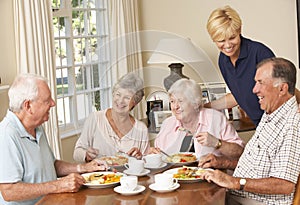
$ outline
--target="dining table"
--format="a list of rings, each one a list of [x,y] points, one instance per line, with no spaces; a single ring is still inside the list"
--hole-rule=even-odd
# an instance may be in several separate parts
[[[208,183],[207,181],[201,180],[190,182],[189,181],[183,182],[179,182],[180,185],[178,189],[168,192],[163,193],[154,191],[148,187],[154,183],[154,175],[178,167],[177,165],[167,163],[164,167],[156,169],[149,169],[150,171],[147,175],[138,177],[138,185],[144,186],[145,190],[138,194],[134,195],[123,195],[114,191],[114,187],[121,185],[116,183],[114,186],[103,188],[91,188],[83,185],[77,193],[69,193],[49,194],[42,197],[36,205],[115,205],[174,205],[178,204],[183,205],[197,204],[206,205],[224,205],[225,201],[226,189],[219,186],[213,183]],[[117,172],[123,172],[125,168],[123,167],[118,167]],[[193,167],[198,165],[195,163],[187,166]]]

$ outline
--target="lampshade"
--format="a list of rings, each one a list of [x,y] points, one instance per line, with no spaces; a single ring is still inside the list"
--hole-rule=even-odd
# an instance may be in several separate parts
[[[190,39],[184,38],[175,38],[173,39],[162,39],[158,44],[155,50],[148,61],[149,64],[161,64],[166,63],[170,69],[171,73],[164,80],[164,85],[167,91],[168,91],[172,84],[176,81],[182,78],[190,78],[182,74],[183,63],[188,63],[204,61],[204,58],[202,58],[202,55],[197,48],[191,41]]]
[[[203,61],[202,55],[196,47],[191,41],[190,39],[186,38],[174,38],[172,39],[164,39],[160,40],[155,50],[148,61],[149,64],[164,63],[170,64],[175,63],[179,63],[198,62]]]

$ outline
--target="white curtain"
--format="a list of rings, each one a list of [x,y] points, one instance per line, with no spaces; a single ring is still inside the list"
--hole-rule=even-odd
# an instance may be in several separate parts
[[[127,73],[132,71],[136,72],[143,78],[141,45],[140,44],[138,14],[138,0],[110,0],[109,5],[110,6],[109,13],[111,36],[112,39],[110,44],[112,64],[111,69],[113,84],[122,76]],[[134,110],[134,116],[139,119],[143,118],[142,107],[141,102]]]
[[[47,78],[49,82],[49,85],[51,90],[52,98],[56,100],[56,88],[55,65],[54,41],[53,43],[51,0],[14,0],[14,20],[16,44],[17,63],[18,73],[33,73],[38,74]],[[44,123],[45,130],[47,135],[48,141],[57,159],[61,159],[61,146],[58,127],[56,107],[53,107],[50,112],[50,117],[48,122]]]

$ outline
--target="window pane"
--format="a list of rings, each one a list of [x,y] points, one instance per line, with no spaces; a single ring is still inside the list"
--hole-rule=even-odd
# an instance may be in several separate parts
[[[66,40],[64,39],[57,39],[59,40],[55,40],[55,46],[56,62],[56,66],[67,66],[67,55]]]
[[[73,62],[77,65],[83,63],[87,62],[86,61],[86,52],[85,45],[86,47],[85,40],[86,39],[81,38],[79,39],[74,39],[73,45],[74,47],[74,54],[75,60],[74,58],[75,62]]]
[[[84,71],[85,71],[81,65],[80,67],[76,67],[75,69],[76,83],[76,90],[78,91],[86,89],[85,82],[86,80]]]
[[[71,122],[70,111],[70,102],[69,98],[60,98],[62,99],[57,99],[57,104],[58,120],[59,125],[63,125],[67,124]]]
[[[89,106],[87,106],[90,101],[89,98],[90,97],[86,94],[80,94],[82,95],[77,95],[77,108],[78,120],[80,120],[84,119],[88,116],[89,112]]]
[[[57,93],[58,97],[62,97],[63,96],[69,92],[68,87],[69,87],[68,80],[68,73],[67,68],[64,68],[60,69],[56,69],[56,77],[57,89]]]

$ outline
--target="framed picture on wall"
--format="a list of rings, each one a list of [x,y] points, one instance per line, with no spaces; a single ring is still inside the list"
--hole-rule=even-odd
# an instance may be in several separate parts
[[[160,128],[162,123],[164,120],[172,115],[172,111],[155,111],[154,114],[155,127],[158,128]]]

